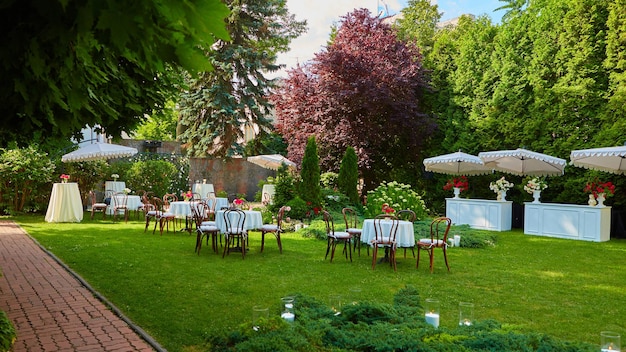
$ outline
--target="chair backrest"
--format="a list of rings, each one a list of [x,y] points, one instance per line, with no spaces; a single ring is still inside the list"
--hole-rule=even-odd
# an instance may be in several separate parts
[[[94,191],[92,190],[90,190],[89,193],[89,198],[91,202],[91,204],[92,206],[96,204],[96,195]]]
[[[164,204],[162,199],[158,197],[152,197],[152,202],[151,202],[153,206],[155,211],[157,211],[157,215],[161,216],[160,215],[163,211]]]
[[[202,196],[198,193],[197,192],[193,192],[192,195],[192,199],[195,200],[199,201],[202,200]]]
[[[116,191],[114,190],[109,189],[105,191],[105,198],[108,198],[112,200],[111,198],[116,194]]]
[[[202,226],[202,222],[205,220],[207,212],[208,206],[206,202],[202,201],[198,202],[195,202],[191,204],[190,205],[192,212],[193,218],[196,224],[197,228],[199,228]]]
[[[277,225],[278,229],[281,229],[282,219],[283,221],[284,214],[287,208],[287,206],[282,206],[279,210],[277,216]]]
[[[334,235],[335,230],[334,229],[334,222],[332,217],[328,211],[323,210],[323,218],[325,222],[326,226],[326,230],[327,236]]]
[[[351,208],[343,208],[342,211],[346,227],[346,231],[349,228],[358,228],[358,218],[357,214],[355,210]]]
[[[263,193],[262,196],[262,204],[267,205],[271,203],[272,201],[272,197],[270,193]]]
[[[380,243],[380,242],[384,242],[388,243],[395,242],[399,223],[397,216],[381,214],[375,217],[374,220],[375,240]]]
[[[214,192],[210,191],[207,194],[207,199],[216,199],[216,196]]]
[[[452,222],[450,218],[444,217],[439,217],[434,219],[431,223],[431,243],[441,243],[445,245],[447,240],[448,235]],[[443,242],[438,242],[440,240]]]
[[[217,199],[215,198],[207,198],[205,202],[207,206],[207,211],[209,214],[214,213],[215,213],[217,204]]]
[[[227,209],[223,214],[225,223],[227,228],[227,232],[234,234],[240,234],[244,232],[244,226],[246,217],[246,213],[239,209]]]
[[[403,209],[405,210],[401,210],[396,213],[396,217],[400,220],[403,220],[411,222],[415,222],[417,218],[415,212],[409,209]]]
[[[115,208],[122,208],[127,206],[128,195],[122,192],[118,192],[112,197],[113,203]]]
[[[169,205],[171,202],[178,201],[178,197],[174,194],[172,193],[168,193],[163,196],[163,200],[165,205]]]

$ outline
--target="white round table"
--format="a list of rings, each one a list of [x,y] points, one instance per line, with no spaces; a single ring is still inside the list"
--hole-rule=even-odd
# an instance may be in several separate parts
[[[45,217],[45,222],[81,222],[83,218],[83,207],[78,185],[77,183],[54,183]]]
[[[245,210],[246,218],[245,217],[244,228],[247,230],[258,229],[262,227],[263,223],[262,216],[260,211]],[[216,218],[215,216],[216,225],[220,230],[223,234],[226,230],[226,225],[224,217],[224,210],[216,211]],[[231,218],[236,215],[231,214]]]
[[[400,247],[410,248],[415,246],[415,239],[413,223],[408,221],[399,221],[396,237],[397,246]],[[363,224],[361,238],[361,242],[371,245],[369,244],[375,237],[374,219],[364,219]],[[381,223],[382,229],[388,233],[392,222],[384,220]]]

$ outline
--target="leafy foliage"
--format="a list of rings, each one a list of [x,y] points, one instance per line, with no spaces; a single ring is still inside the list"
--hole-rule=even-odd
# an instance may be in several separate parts
[[[287,166],[284,163],[277,171],[275,182],[275,193],[273,198],[273,202],[270,207],[272,211],[277,212],[279,208],[288,203],[292,199],[296,196],[296,191],[295,187],[294,180]]]
[[[14,140],[22,145],[51,138],[65,139],[78,132],[86,125],[103,127],[110,136],[119,136],[123,130],[132,130],[143,118],[143,114],[162,109],[164,101],[178,90],[178,68],[182,67],[193,72],[211,69],[211,64],[202,54],[215,40],[228,38],[223,19],[229,11],[220,0],[163,1],[139,0],[130,3],[126,1],[57,0],[11,1],[3,2],[0,17],[0,28],[5,35],[0,52],[0,75],[6,83],[0,86],[0,96],[4,97],[0,112],[3,117],[4,127],[0,133],[0,147]]]
[[[302,199],[313,207],[321,206],[322,202],[321,196],[320,173],[319,159],[318,154],[316,141],[314,136],[309,137],[302,162],[301,173],[300,172],[301,180],[298,190],[298,193]]]
[[[295,197],[286,203],[292,209],[285,215],[291,218],[300,220],[304,219],[306,215],[310,208],[305,201],[298,196]]]
[[[338,189],[345,194],[353,204],[358,203],[358,192],[357,188],[358,182],[358,162],[354,147],[348,147],[341,162],[338,180]]]
[[[414,45],[400,41],[390,27],[364,9],[359,9],[344,16],[333,40],[325,50],[317,54],[312,64],[289,71],[289,75],[272,99],[276,106],[276,128],[288,142],[289,159],[297,163],[302,159],[308,136],[315,133],[318,142],[322,169],[336,172],[346,148],[351,144],[358,152],[360,171],[365,180],[365,189],[370,189],[381,180],[387,178],[390,169],[412,169],[421,167],[417,162],[422,146],[435,126],[422,107],[422,95],[428,87],[426,72],[421,65],[421,55]]]
[[[37,146],[31,146],[24,148],[0,149],[0,206],[7,207],[10,212],[22,212],[27,202],[32,201],[43,194],[49,195],[50,190],[49,185],[51,181],[56,180],[53,175],[56,168],[49,158],[47,153],[39,150]]]
[[[4,311],[0,310],[0,351],[11,351],[13,345],[17,337],[15,328],[13,324]]]
[[[386,182],[381,183],[377,188],[368,192],[367,197],[367,203],[365,209],[365,217],[372,218],[382,213],[382,207],[385,203],[392,208],[396,210],[409,209],[415,212],[418,220],[424,219],[427,214],[427,209],[425,203],[417,193],[411,189],[411,185],[401,184],[394,181],[388,183]]]
[[[267,99],[269,92],[275,85],[274,81],[265,77],[265,73],[280,69],[276,62],[276,53],[287,51],[290,41],[304,31],[305,22],[298,22],[288,12],[285,0],[266,1],[262,0],[246,0],[240,1],[228,0],[224,1],[231,10],[226,26],[231,38],[227,41],[220,41],[207,53],[208,59],[215,66],[215,70],[201,73],[197,78],[188,77],[188,89],[183,93],[181,101],[180,138],[185,144],[190,154],[198,157],[207,155],[230,156],[243,153],[242,144],[246,130],[255,125],[259,128],[257,138],[263,139],[271,126],[270,116],[270,105]]]
[[[173,164],[162,160],[150,160],[146,161],[139,161],[134,163],[127,173],[128,178],[127,185],[131,189],[136,190],[140,189],[153,192],[155,196],[160,197],[167,193],[171,193],[173,189],[173,181],[177,175],[177,171]]]

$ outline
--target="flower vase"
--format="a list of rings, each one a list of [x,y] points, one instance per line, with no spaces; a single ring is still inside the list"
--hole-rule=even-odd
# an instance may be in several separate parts
[[[588,205],[594,207],[592,206],[596,206],[597,202],[593,194],[589,194]]]
[[[498,197],[498,201],[505,202],[506,200],[506,195],[507,191],[505,190],[503,190],[499,192]]]
[[[453,189],[454,193],[454,198],[457,199],[461,197],[459,197],[461,190],[459,187],[454,187]]]
[[[62,179],[62,183],[65,183],[63,184],[67,183],[67,179]]]
[[[599,193],[597,196],[597,207],[605,207],[604,203],[605,199],[605,193]]]
[[[534,192],[533,190],[533,197],[534,199],[532,203],[540,203],[540,197],[541,191],[539,191],[535,190]]]

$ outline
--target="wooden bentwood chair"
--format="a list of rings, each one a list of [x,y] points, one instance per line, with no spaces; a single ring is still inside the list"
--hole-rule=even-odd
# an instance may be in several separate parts
[[[226,225],[226,230],[224,231],[225,243],[224,249],[222,257],[223,257],[232,250],[236,248],[241,249],[242,255],[242,259],[245,259],[245,255],[247,242],[247,231],[244,226],[245,225],[246,213],[240,209],[235,208],[233,209],[229,209],[223,212],[224,222]]]
[[[94,213],[99,211],[103,213],[103,219],[107,218],[106,217],[106,213],[108,206],[106,203],[98,203],[96,200],[96,193],[93,191],[89,191],[89,195],[91,203],[91,218],[93,221],[94,215]]]
[[[207,215],[207,211],[208,205],[204,202],[197,202],[191,206],[197,234],[196,245],[195,250],[199,256],[202,244],[202,241],[205,237],[208,245],[209,235],[211,238],[213,251],[217,253],[218,252],[217,239],[219,235],[219,229],[214,222],[210,223],[206,221]]]
[[[385,256],[383,259],[388,260],[394,271],[397,271],[396,258],[397,245],[396,236],[399,224],[397,217],[383,214],[375,216],[374,223],[375,237],[371,242],[373,250],[372,259],[372,269],[375,270],[378,248],[384,248],[385,252]]]
[[[344,219],[345,224],[346,232],[352,235],[353,239],[352,238],[354,250],[358,250],[358,254],[360,257],[361,239],[362,229],[358,227],[358,218],[357,214],[355,210],[351,208],[343,208],[342,212]],[[369,246],[368,248],[368,256],[369,254]]]
[[[417,258],[416,269],[419,266],[420,250],[425,250],[428,252],[430,260],[430,271],[433,272],[433,268],[434,248],[441,248],[443,252],[445,263],[449,273],[450,269],[448,262],[446,250],[447,250],[447,239],[451,224],[451,219],[446,217],[440,217],[435,219],[431,222],[430,233],[430,238],[421,238],[417,244]]]
[[[265,235],[267,233],[271,233],[276,237],[279,250],[282,255],[282,244],[281,239],[282,227],[281,227],[284,214],[287,208],[286,206],[282,206],[278,211],[277,220],[277,224],[264,224],[260,229],[262,237],[261,246],[261,253],[264,249]]]
[[[332,216],[328,212],[324,210],[323,213],[323,217],[326,224],[327,242],[327,247],[325,259],[328,257],[329,252],[331,252],[331,257],[330,262],[332,262],[334,257],[335,251],[337,244],[343,242],[344,244],[343,252],[348,260],[348,253],[351,263],[352,261],[352,246],[351,244],[352,236],[350,233],[346,232],[335,231],[334,226],[334,222]]]
[[[399,220],[404,221],[410,221],[408,222],[414,223],[415,222],[417,218],[415,212],[409,209],[406,209],[396,212],[396,216]],[[412,251],[414,259],[415,257],[415,253],[414,246],[410,247]],[[407,247],[402,247],[404,250],[404,258],[406,258],[406,255]]]

